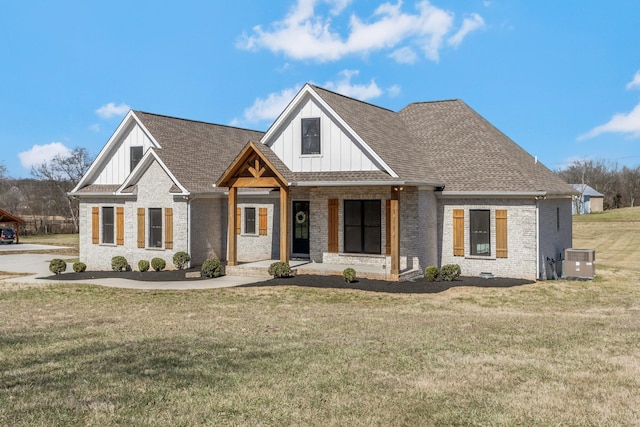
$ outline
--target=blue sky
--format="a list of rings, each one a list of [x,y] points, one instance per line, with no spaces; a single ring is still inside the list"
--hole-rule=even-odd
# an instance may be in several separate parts
[[[261,130],[266,129],[306,81],[396,111],[412,102],[459,98],[553,170],[579,159],[602,159],[630,166],[640,165],[640,4],[635,0],[596,1],[582,0],[487,0],[428,1],[286,0],[275,2],[240,0],[228,1],[118,1],[37,1],[4,3],[0,21],[0,161],[14,178],[29,177],[30,167],[78,146],[96,156],[130,108],[166,115]]]

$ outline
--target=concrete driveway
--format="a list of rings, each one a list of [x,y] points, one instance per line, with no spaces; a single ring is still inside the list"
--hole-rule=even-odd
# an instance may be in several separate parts
[[[44,279],[38,279],[38,277],[45,277],[53,275],[49,270],[49,263],[51,259],[56,258],[68,259],[73,257],[68,255],[24,253],[12,254],[10,250],[4,251],[5,247],[18,246],[20,251],[29,250],[57,249],[57,247],[42,245],[34,245],[21,244],[17,245],[0,245],[0,271],[15,273],[26,273],[30,275],[3,279],[0,282],[6,283],[42,285],[68,283],[78,284],[78,281],[48,281]],[[260,278],[233,276],[225,276],[217,278],[202,280],[180,282],[176,281],[166,282],[146,282],[116,278],[94,279],[82,283],[113,287],[133,289],[163,289],[172,290],[205,289],[232,287],[264,280]],[[72,265],[68,262],[67,271],[71,271]],[[28,245],[31,249],[25,249]]]

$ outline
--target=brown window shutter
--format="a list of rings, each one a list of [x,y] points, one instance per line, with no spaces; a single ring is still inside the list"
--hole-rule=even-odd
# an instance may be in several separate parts
[[[236,211],[236,234],[239,235],[241,234],[241,208],[237,208]]]
[[[464,209],[453,209],[453,248],[454,256],[464,256]]]
[[[165,249],[173,249],[173,208],[165,208]]]
[[[391,200],[387,199],[385,202],[385,219],[386,217],[385,230],[386,239],[385,248],[385,254],[390,256],[391,252]]]
[[[92,207],[92,243],[94,244],[98,244],[99,242],[99,207]]]
[[[508,254],[507,247],[507,210],[496,210],[496,258],[507,258]]]
[[[137,248],[145,248],[145,208],[138,208],[137,211]]]
[[[328,202],[328,252],[334,253],[338,253],[338,199],[329,199]]]
[[[267,235],[267,208],[259,208],[259,235]]]
[[[116,241],[117,245],[124,245],[124,207],[116,207]]]

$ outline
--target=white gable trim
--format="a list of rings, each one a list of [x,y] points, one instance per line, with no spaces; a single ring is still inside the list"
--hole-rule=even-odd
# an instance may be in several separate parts
[[[181,193],[174,193],[177,195],[190,195],[189,191],[183,186],[179,182],[160,158],[153,148],[148,150],[138,164],[117,190],[115,194],[120,195],[125,195],[129,193],[122,193],[126,188],[137,183],[144,174],[150,165],[155,161],[160,165],[163,170],[169,177],[176,186],[180,189]]]
[[[113,149],[120,139],[123,133],[135,122],[149,139],[155,148],[161,148],[160,144],[155,139],[139,118],[138,118],[133,110],[130,110],[100,152],[75,188],[70,193],[72,194],[91,182],[103,167],[110,159]]]
[[[342,127],[359,143],[367,154],[376,162],[390,175],[395,178],[399,176],[342,118],[325,102],[309,84],[306,84],[297,94],[264,135],[260,142],[270,147],[273,143],[276,134],[286,120],[303,102],[307,94],[324,109],[328,112],[329,116]]]

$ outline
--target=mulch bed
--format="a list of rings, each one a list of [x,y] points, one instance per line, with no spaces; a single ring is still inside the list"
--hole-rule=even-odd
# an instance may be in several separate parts
[[[294,286],[314,288],[359,290],[388,293],[439,293],[455,287],[466,286],[484,288],[506,288],[530,284],[535,282],[521,279],[498,278],[462,277],[450,282],[430,282],[422,278],[411,281],[393,282],[381,280],[359,279],[351,283],[346,283],[342,276],[301,275],[295,277],[272,279],[240,286],[241,287],[273,287]],[[137,271],[116,272],[110,271],[90,271],[79,273],[71,272],[39,278],[41,279],[65,281],[79,281],[104,278],[117,278],[141,281],[185,281],[204,280],[209,278],[203,277],[186,278],[185,273],[190,272],[199,272],[198,267],[186,270],[167,270],[158,272],[150,271],[142,273]]]

